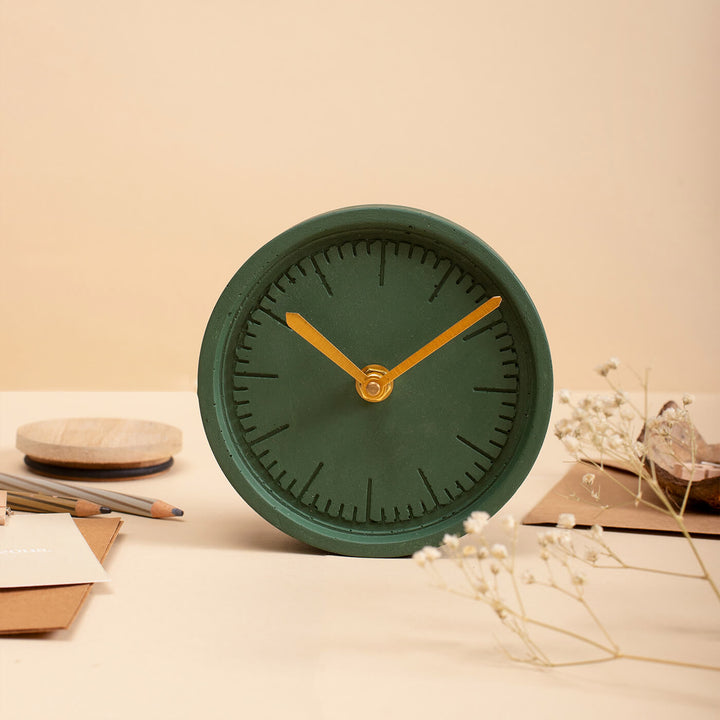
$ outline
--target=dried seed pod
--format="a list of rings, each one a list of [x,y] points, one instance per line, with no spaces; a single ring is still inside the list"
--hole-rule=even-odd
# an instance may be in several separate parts
[[[720,444],[707,443],[694,426],[685,410],[671,400],[662,407],[658,416],[645,425],[638,439],[647,449],[645,463],[650,473],[654,473],[659,485],[668,496],[680,503],[688,491],[688,483],[692,483],[687,497],[695,504],[700,504],[720,512]]]

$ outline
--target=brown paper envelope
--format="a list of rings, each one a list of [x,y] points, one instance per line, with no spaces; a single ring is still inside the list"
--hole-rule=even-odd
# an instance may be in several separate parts
[[[11,589],[0,589],[0,634],[36,633],[68,628],[73,621],[90,591],[92,583],[85,584]],[[73,518],[78,528],[100,562],[104,560],[118,533],[123,522],[121,518]]]
[[[643,483],[641,497],[653,506],[642,503],[635,505],[633,497],[637,490],[637,475],[614,468],[604,468],[611,478],[583,463],[574,463],[566,474],[523,519],[525,525],[556,524],[560,513],[573,513],[578,526],[598,524],[606,528],[670,532],[679,532],[678,527],[672,518],[660,511],[661,504],[647,484]],[[720,514],[687,510],[684,516],[685,526],[690,533],[720,535]],[[586,473],[595,473],[593,489],[599,491],[599,497],[596,501],[581,481]]]

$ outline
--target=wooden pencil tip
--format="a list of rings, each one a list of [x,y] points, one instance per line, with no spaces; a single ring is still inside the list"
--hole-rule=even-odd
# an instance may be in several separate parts
[[[151,517],[158,518],[179,517],[183,515],[183,511],[161,500],[156,500],[151,507]]]
[[[106,514],[112,512],[112,509],[110,508],[105,506],[101,506],[100,509],[100,513],[102,514]]]

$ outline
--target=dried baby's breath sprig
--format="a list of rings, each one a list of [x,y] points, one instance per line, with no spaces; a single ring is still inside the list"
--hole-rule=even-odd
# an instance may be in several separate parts
[[[557,528],[541,530],[537,535],[540,567],[518,569],[516,560],[519,525],[510,515],[501,519],[501,526],[511,536],[509,545],[490,541],[486,534],[486,523],[462,539],[454,535],[446,535],[440,548],[427,547],[415,553],[414,560],[432,574],[435,584],[448,591],[476,600],[489,607],[505,628],[518,638],[525,651],[521,657],[505,651],[513,660],[548,667],[605,662],[609,660],[626,659],[720,671],[719,667],[632,654],[623,651],[588,600],[585,591],[591,578],[587,571],[602,569],[627,569],[657,572],[655,568],[642,568],[625,563],[608,545],[602,526],[595,525],[588,531],[575,530],[575,520],[571,513],[563,513],[558,518]],[[561,600],[577,604],[592,622],[596,634],[576,630],[533,615],[527,609],[523,595],[530,587],[553,593]],[[537,631],[553,632],[587,649],[592,654],[579,660],[557,661],[550,658],[535,637]],[[461,584],[450,585],[446,578],[451,567],[459,571]],[[669,572],[682,577],[700,577]]]
[[[683,521],[692,483],[687,484],[685,496],[679,504],[666,494],[658,481],[655,465],[648,461],[648,447],[640,438],[652,433],[667,439],[669,452],[672,452],[671,439],[673,428],[679,423],[685,423],[690,428],[694,427],[689,420],[689,407],[695,398],[686,392],[682,399],[682,406],[669,406],[658,417],[648,417],[648,373],[640,381],[644,401],[642,410],[632,402],[629,395],[620,386],[613,372],[620,367],[620,360],[612,358],[596,369],[608,384],[610,394],[592,394],[576,399],[567,391],[560,391],[559,402],[570,410],[570,416],[559,420],[555,426],[555,433],[572,457],[594,467],[594,472],[583,476],[583,485],[595,499],[599,499],[599,491],[591,489],[595,481],[588,476],[600,474],[631,494],[631,498],[635,505],[644,505],[670,517],[687,541],[700,569],[699,577],[706,581],[720,602],[720,590],[711,576]],[[624,466],[638,478],[635,489],[630,491],[605,468],[607,464]],[[697,463],[694,438],[690,436],[690,462],[676,457],[677,462],[692,474]],[[643,496],[643,490],[647,486],[660,505]]]
[[[616,357],[611,357],[608,361],[596,367],[596,372],[605,378],[613,370],[617,370],[620,366],[620,362]]]
[[[519,525],[511,515],[500,518],[500,525],[510,539],[509,543],[490,542],[486,534],[490,515],[482,511],[473,512],[464,523],[465,539],[446,534],[442,548],[425,548],[414,555],[415,560],[433,574],[436,584],[451,592],[472,598],[490,607],[501,623],[521,641],[525,651],[523,656],[508,655],[515,660],[543,666],[553,666],[595,663],[624,658],[649,662],[720,671],[720,667],[630,654],[621,649],[588,601],[586,589],[596,571],[627,570],[666,574],[685,580],[705,581],[720,600],[717,584],[710,575],[684,523],[687,494],[679,506],[665,494],[657,480],[653,464],[648,461],[648,447],[640,438],[638,425],[669,439],[675,423],[688,421],[688,407],[695,401],[692,395],[684,394],[681,406],[666,409],[658,418],[648,418],[648,376],[638,377],[644,393],[643,409],[639,408],[619,385],[615,376],[621,364],[617,358],[611,358],[595,369],[608,383],[610,393],[589,395],[576,400],[568,390],[560,390],[557,401],[571,413],[556,424],[555,433],[572,457],[593,467],[582,477],[582,486],[594,500],[599,500],[597,474],[618,482],[606,468],[606,463],[618,464],[634,472],[638,479],[636,489],[628,491],[636,504],[645,504],[671,517],[692,549],[699,571],[687,573],[633,565],[624,561],[611,547],[601,525],[594,525],[587,531],[577,530],[573,513],[560,513],[556,528],[541,530],[537,536],[539,567],[518,569],[516,561]],[[524,595],[531,589],[553,592],[558,597],[577,604],[592,621],[597,634],[591,635],[534,616],[527,611]],[[557,662],[545,653],[535,638],[536,630],[554,632],[588,649],[592,655],[580,660]],[[459,571],[464,584],[455,587],[444,580],[448,562]],[[643,486],[648,486],[660,502],[661,508],[643,496]],[[690,462],[696,462],[693,450]]]

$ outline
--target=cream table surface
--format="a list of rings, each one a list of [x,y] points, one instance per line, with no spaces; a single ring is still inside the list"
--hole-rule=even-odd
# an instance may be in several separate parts
[[[104,484],[117,490],[161,498],[185,509],[183,519],[161,521],[126,515],[122,531],[105,564],[112,582],[95,586],[71,628],[41,636],[0,637],[0,719],[49,718],[308,718],[568,717],[717,718],[720,711],[720,674],[625,660],[544,670],[516,664],[500,648],[509,640],[493,613],[478,603],[432,588],[428,576],[410,559],[361,559],[330,556],[290,539],[255,514],[234,491],[214,461],[203,432],[195,397],[192,393],[0,393],[0,472],[25,473],[20,453],[14,448],[15,429],[24,422],[53,417],[95,416],[144,418],[178,425],[184,433],[184,447],[170,473],[155,478]],[[720,664],[720,612],[703,583],[621,571],[592,575],[587,592],[625,651]],[[565,456],[550,432],[532,473],[503,511],[521,518],[563,474]],[[612,546],[634,562],[670,566],[688,561],[686,543],[678,537],[612,532]],[[696,422],[708,440],[720,439],[720,396],[698,396],[695,408]],[[716,576],[720,578],[720,540],[700,539],[697,545]],[[536,528],[521,528],[520,562],[537,555]],[[501,540],[504,534],[496,517],[488,530]]]

